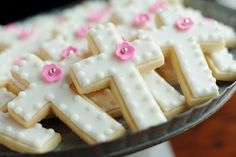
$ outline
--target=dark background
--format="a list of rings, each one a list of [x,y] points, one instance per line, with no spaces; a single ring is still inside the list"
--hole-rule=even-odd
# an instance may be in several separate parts
[[[45,1],[41,0],[30,0],[32,1],[26,0],[2,0],[0,4],[0,24],[5,24],[19,20],[23,19],[23,18],[31,16],[41,12],[49,11],[55,8],[62,7],[67,5],[72,4],[76,2],[83,1],[81,0],[49,0]]]

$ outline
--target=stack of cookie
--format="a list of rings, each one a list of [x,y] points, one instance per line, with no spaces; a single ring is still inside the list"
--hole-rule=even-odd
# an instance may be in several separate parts
[[[113,0],[108,3],[103,1],[86,2],[80,5],[62,11],[58,14],[46,15],[40,15],[20,23],[9,24],[1,27],[0,34],[0,58],[1,62],[0,75],[0,122],[0,143],[18,152],[43,153],[53,150],[61,141],[61,136],[52,129],[43,128],[41,124],[36,124],[49,116],[57,117],[82,139],[89,144],[111,141],[124,135],[128,130],[114,118],[123,117],[130,131],[138,131],[164,123],[169,119],[181,113],[194,106],[199,105],[219,95],[219,89],[215,80],[226,81],[236,81],[236,62],[227,48],[236,46],[236,34],[232,28],[202,15],[199,11],[187,8],[172,0],[171,4],[163,0]],[[173,87],[177,84],[181,86],[181,92]]]

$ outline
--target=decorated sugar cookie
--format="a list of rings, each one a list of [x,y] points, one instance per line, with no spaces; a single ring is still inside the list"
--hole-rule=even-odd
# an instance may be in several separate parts
[[[6,111],[6,104],[10,101],[15,97],[15,94],[14,94],[6,89],[7,88],[2,87],[4,88],[0,88],[0,111]]]
[[[148,87],[155,99],[158,103],[165,114],[168,118],[171,118],[186,110],[188,107],[186,106],[185,97],[182,95],[175,89],[170,85],[159,75],[154,71],[152,71],[146,74],[143,74],[143,77]]]
[[[216,77],[217,81],[218,80],[226,81],[227,80],[235,81],[236,79],[236,60],[234,60],[233,55],[229,53],[227,49],[225,47],[224,49],[217,51],[213,52],[215,53],[210,53],[206,54],[206,58],[211,69],[215,78]]]
[[[162,24],[162,27],[159,29],[155,29],[148,31],[140,31],[140,36],[145,37],[151,36],[159,42],[161,46],[166,52],[166,56],[170,56],[178,77],[179,82],[189,105],[196,105],[205,102],[211,98],[219,94],[215,79],[212,75],[212,73],[208,66],[203,54],[202,50],[205,52],[211,52],[215,50],[218,50],[224,47],[224,43],[222,35],[220,32],[217,32],[219,26],[215,25],[211,25],[204,23],[199,23],[194,20],[195,18],[191,16],[188,16],[188,12],[178,7],[167,7],[169,8],[157,12],[157,23]]]
[[[60,61],[68,57],[71,53],[75,53],[75,54],[80,56],[81,52],[79,48],[66,42],[63,38],[57,38],[52,40],[51,40],[42,44],[40,47],[39,54],[42,59],[47,60]],[[87,95],[86,96],[102,109],[106,112],[113,117],[118,117],[121,115],[120,111],[119,106],[116,99],[115,99],[110,90],[111,89],[103,89],[89,94]],[[74,85],[70,86],[76,91]],[[19,88],[23,90],[24,88],[22,89],[21,87]]]
[[[209,50],[205,52],[206,59],[209,65],[209,66],[213,73],[213,75],[217,80],[226,81],[231,81],[235,80],[236,76],[236,74],[233,69],[234,65],[233,62],[235,62],[228,50],[224,48],[215,51]],[[230,27],[225,25],[210,18],[206,17],[203,16],[199,11],[189,8],[185,8],[181,6],[175,6],[179,11],[184,10],[185,13],[193,18],[195,22],[199,24],[203,23],[211,25],[216,25],[217,27],[216,33],[217,32],[218,32],[222,34],[226,43],[227,48],[228,47],[235,47],[236,45],[236,34],[234,30]],[[175,75],[173,71],[171,66],[164,66],[160,68],[160,69],[163,75],[168,81],[172,81],[174,85],[176,83],[178,82],[172,79],[174,78],[172,75]],[[224,69],[219,69],[220,65],[224,66]],[[166,25],[172,25],[172,23],[170,23],[166,22]],[[161,27],[162,23],[159,23],[160,28]],[[171,73],[173,74],[169,77],[169,73],[170,75]],[[229,62],[224,62],[227,60]]]
[[[116,28],[113,24],[109,23],[104,25],[97,25],[90,29],[88,37],[89,43],[94,54],[95,55],[79,62],[72,66],[71,75],[79,93],[88,93],[110,86],[120,105],[124,117],[130,128],[135,131],[147,128],[165,122],[166,118],[148,89],[139,71],[145,72],[156,68],[164,63],[164,58],[160,49],[153,40],[149,39],[145,40],[142,39],[133,41],[132,43],[122,39]]]
[[[136,35],[140,29],[147,29],[156,28],[155,24],[154,23],[154,14],[157,10],[162,9],[166,9],[168,4],[164,3],[166,2],[149,0],[144,3],[140,1],[132,1],[132,3],[128,5],[128,7],[123,6],[122,9],[115,9],[114,13],[113,14],[113,19],[117,25],[118,29],[123,36],[128,39],[133,39]],[[178,113],[183,112],[185,108],[186,110],[185,102],[185,98],[184,100],[183,96],[181,101],[176,101],[177,97],[173,98],[173,102],[175,100],[175,105],[171,107],[173,108],[169,110],[167,109],[170,105],[169,102],[165,101],[161,101],[164,99],[169,99],[161,95],[157,95],[159,94],[152,93],[156,100],[163,110],[166,115],[172,114],[170,115],[174,116]],[[172,88],[164,81],[160,81],[160,83],[155,83],[156,78],[161,79],[158,75],[159,74],[152,74],[153,77],[148,76],[150,77],[146,77],[144,73],[144,78],[150,79],[145,83],[151,87],[156,87],[156,90],[162,90],[161,88],[159,89],[159,87],[167,87],[168,89]],[[170,92],[163,92],[168,95],[170,95],[169,94],[173,96],[174,95],[176,96],[177,91],[175,90],[170,90]],[[170,110],[179,112],[177,112],[170,114]]]
[[[58,63],[52,62],[44,62],[34,55],[29,55],[20,65],[16,66],[12,69],[12,74],[15,79],[24,84],[27,89],[19,93],[19,96],[14,99],[8,105],[8,111],[15,120],[26,127],[30,127],[47,116],[51,110],[59,118],[84,140],[90,144],[94,144],[98,142],[103,142],[108,141],[123,135],[125,131],[121,124],[117,122],[91,102],[85,98],[73,92],[69,87],[71,81],[68,75],[68,72],[70,65],[78,61],[75,53],[70,53],[66,59]]]
[[[23,127],[12,119],[9,115],[10,114],[0,112],[0,144],[1,144],[15,151],[23,153],[44,153],[48,152],[52,150],[59,144],[61,140],[61,136],[52,129],[47,129],[42,127],[42,125],[38,123],[31,128],[25,128]]]

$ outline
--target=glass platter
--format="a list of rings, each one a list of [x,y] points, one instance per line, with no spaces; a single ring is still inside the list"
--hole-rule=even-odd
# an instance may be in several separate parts
[[[223,106],[228,99],[235,93],[236,89],[236,82],[218,82],[220,89],[220,96],[217,97],[204,104],[193,108],[170,120],[166,123],[159,126],[153,127],[149,129],[135,133],[129,133],[125,136],[121,138],[111,142],[90,146],[84,143],[79,137],[74,134],[62,123],[59,120],[55,119],[48,120],[42,124],[46,127],[51,127],[62,134],[62,143],[53,151],[46,154],[36,155],[42,157],[49,157],[53,156],[62,157],[66,156],[75,157],[100,157],[121,156],[125,155],[142,150],[147,148],[161,143],[165,141],[169,140],[177,135],[182,133],[192,128],[208,118]],[[236,29],[236,11],[228,9],[212,2],[213,1],[196,0],[186,0],[186,5],[203,11],[204,14],[209,17],[212,17],[226,24],[230,25]],[[25,154],[21,154],[13,152],[6,148],[0,145],[0,156],[17,157],[30,157],[35,155]],[[236,49],[232,49],[231,52],[236,56]]]

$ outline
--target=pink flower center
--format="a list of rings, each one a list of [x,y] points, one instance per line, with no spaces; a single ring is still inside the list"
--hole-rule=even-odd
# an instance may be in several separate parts
[[[60,80],[62,76],[62,71],[61,67],[57,66],[59,65],[53,64],[45,64],[41,73],[41,77],[44,82],[48,83],[52,83],[56,82]]]
[[[187,17],[180,17],[177,21],[175,25],[177,29],[181,31],[185,31],[191,29],[193,25],[193,22],[191,18]]]
[[[123,41],[122,43],[117,45],[115,55],[116,53],[116,57],[119,58],[119,59],[124,61],[125,60],[129,60],[133,58],[135,54],[136,49],[135,48],[131,43],[127,41]]]
[[[141,13],[139,14],[138,14],[134,17],[133,24],[135,27],[139,27],[140,28],[145,26],[150,22],[151,18],[149,15],[150,14],[145,13]]]
[[[69,56],[71,55],[69,54],[77,53],[78,51],[79,50],[75,47],[73,46],[69,46],[63,50],[61,54],[61,58],[64,59],[68,57]]]

